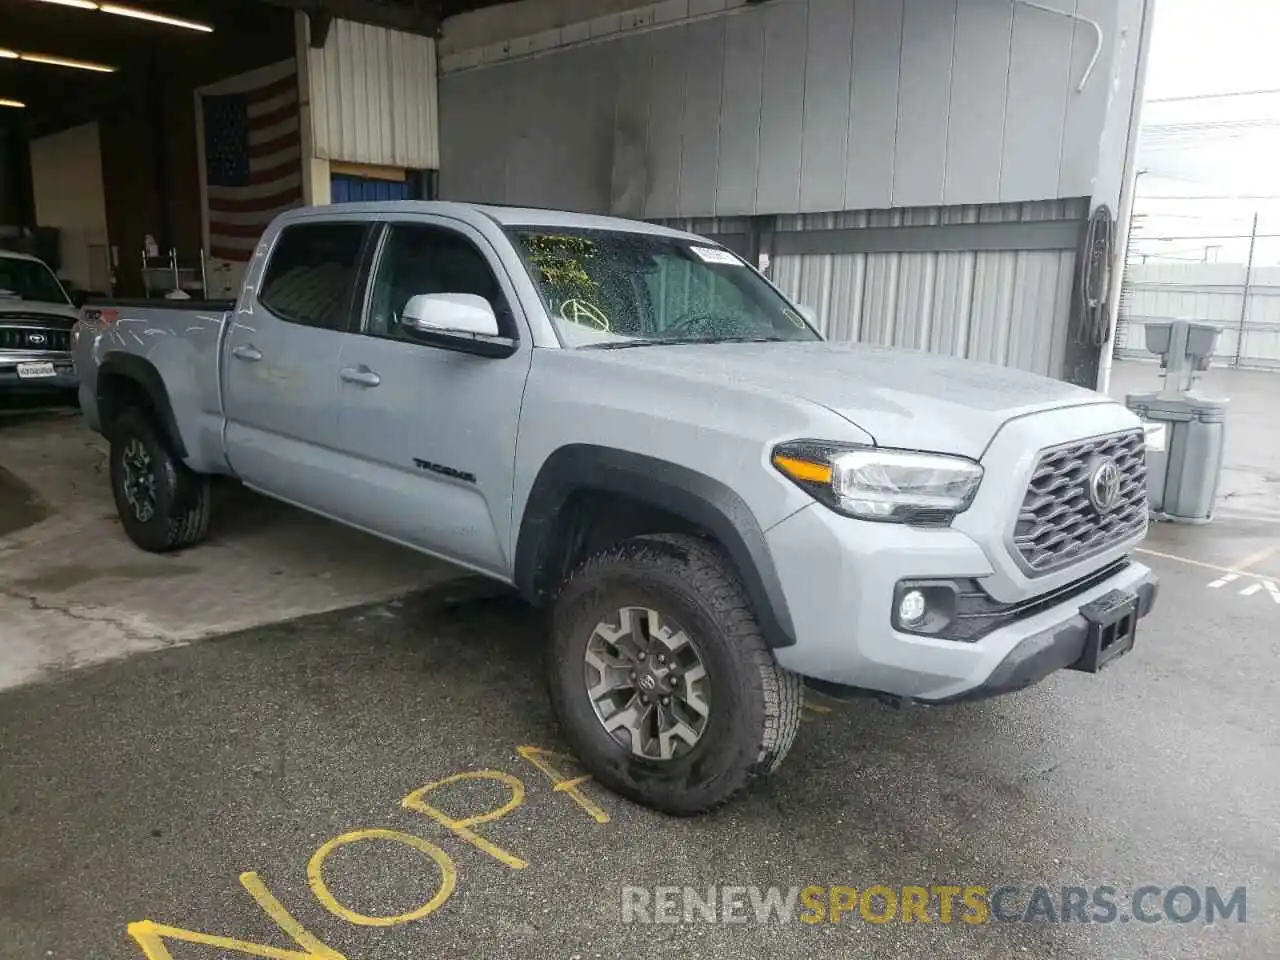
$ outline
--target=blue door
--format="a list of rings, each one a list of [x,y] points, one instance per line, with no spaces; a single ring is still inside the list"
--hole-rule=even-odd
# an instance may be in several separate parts
[[[333,175],[331,179],[331,199],[332,203],[403,200],[412,198],[410,184],[406,181],[395,181],[365,178],[347,175]]]

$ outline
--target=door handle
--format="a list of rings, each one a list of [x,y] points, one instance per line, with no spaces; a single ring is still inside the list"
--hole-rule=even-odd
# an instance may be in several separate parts
[[[369,387],[376,387],[381,383],[380,376],[366,367],[344,367],[340,372],[341,379],[347,382]]]
[[[263,359],[263,354],[257,348],[250,344],[239,346],[233,349],[232,354],[239,359],[250,362],[256,362]]]

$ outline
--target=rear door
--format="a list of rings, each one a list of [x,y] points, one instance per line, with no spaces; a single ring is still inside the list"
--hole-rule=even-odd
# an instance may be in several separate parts
[[[444,218],[428,218],[386,225],[379,239],[366,308],[357,334],[346,338],[340,357],[341,444],[352,465],[351,521],[420,548],[502,577],[510,573],[510,521],[516,436],[523,391],[531,360],[529,336],[512,285],[487,240],[467,225]],[[517,352],[506,358],[486,358],[414,342],[403,335],[398,320],[410,296],[436,293],[465,293],[483,296],[495,310],[502,335],[518,340]]]
[[[341,457],[335,453],[339,424],[339,356],[344,339],[355,323],[359,271],[371,225],[362,220],[290,224],[281,231],[259,280],[257,296],[241,303],[233,317],[223,365],[227,455],[234,472],[247,484],[275,496],[332,514],[339,507],[343,490]]]

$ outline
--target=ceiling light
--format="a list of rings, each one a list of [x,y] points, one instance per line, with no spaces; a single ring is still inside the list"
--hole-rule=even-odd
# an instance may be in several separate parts
[[[21,109],[25,107],[25,103],[15,100],[0,98],[0,107],[5,107]]]
[[[19,53],[19,59],[25,62],[33,62],[48,65],[65,67],[103,73],[114,73],[117,68],[100,64],[48,55],[28,53]]]
[[[213,32],[213,27],[206,24],[175,17],[159,14],[146,10],[123,6],[112,3],[92,4],[102,12],[127,17],[208,33]]]
[[[0,59],[18,59],[19,55],[17,52],[6,49],[0,49]]]
[[[203,23],[153,12],[149,10],[113,3],[94,2],[94,0],[41,0],[45,2],[85,10],[95,11],[207,33],[213,32],[213,27]]]

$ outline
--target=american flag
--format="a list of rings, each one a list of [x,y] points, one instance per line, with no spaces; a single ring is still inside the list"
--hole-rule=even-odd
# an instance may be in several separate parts
[[[248,262],[265,227],[277,213],[302,204],[302,187],[297,74],[294,62],[290,60],[212,85],[200,92],[209,246],[210,257],[233,262]]]

